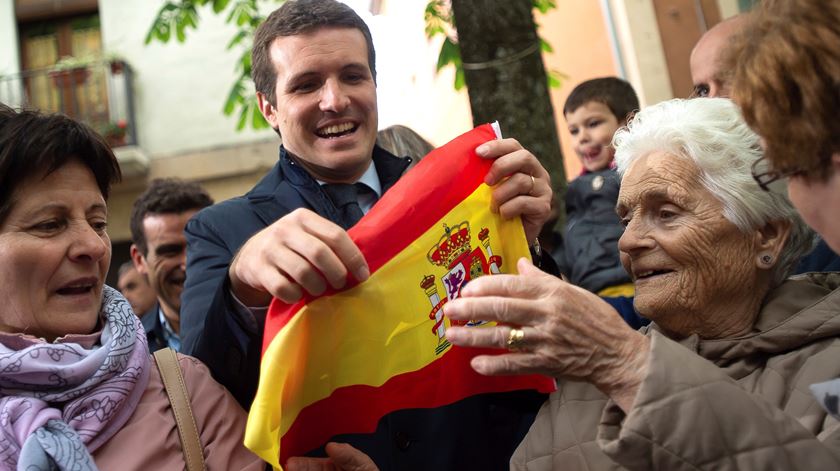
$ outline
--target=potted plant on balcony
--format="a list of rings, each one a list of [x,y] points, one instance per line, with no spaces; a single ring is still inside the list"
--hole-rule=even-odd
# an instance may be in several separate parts
[[[122,73],[124,69],[125,65],[125,61],[123,57],[115,52],[110,51],[105,53],[103,57],[103,61],[109,65],[112,75],[118,75]]]
[[[123,118],[115,122],[109,122],[99,129],[100,134],[105,138],[109,145],[113,148],[122,146],[126,144],[127,127],[127,123]]]
[[[90,74],[89,67],[90,61],[86,58],[70,56],[64,56],[58,61],[49,73],[50,76],[57,87],[66,87],[72,85],[77,85],[84,84]]]

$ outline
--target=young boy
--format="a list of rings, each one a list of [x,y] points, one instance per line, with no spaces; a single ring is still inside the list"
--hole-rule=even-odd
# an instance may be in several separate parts
[[[572,283],[598,294],[613,304],[633,326],[626,312],[629,303],[625,300],[611,298],[633,297],[633,284],[620,262],[617,243],[623,232],[615,207],[619,190],[619,180],[613,166],[614,150],[611,143],[615,131],[622,127],[639,107],[638,99],[631,85],[615,76],[590,80],[579,84],[568,97],[563,111],[571,135],[574,149],[583,166],[582,174],[570,183],[566,197],[567,222],[564,237],[564,249],[561,269]]]

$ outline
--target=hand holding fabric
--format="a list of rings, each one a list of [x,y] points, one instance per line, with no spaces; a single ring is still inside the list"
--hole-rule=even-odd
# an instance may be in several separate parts
[[[476,153],[482,158],[495,160],[485,179],[485,183],[492,186],[497,185],[493,192],[493,211],[498,213],[505,219],[521,216],[527,240],[531,242],[535,240],[544,224],[550,216],[552,192],[549,174],[532,153],[522,147],[517,140],[510,138],[486,142],[476,148]]]
[[[542,374],[558,378],[568,378],[590,382],[611,397],[625,412],[630,409],[646,370],[650,339],[630,328],[612,308],[594,294],[540,271],[525,259],[520,259],[517,266],[520,274],[487,276],[472,281],[463,289],[459,298],[448,303],[444,308],[445,315],[454,320],[488,320],[506,324],[491,328],[450,327],[446,332],[447,339],[456,346],[473,347],[508,348],[512,328],[519,328],[524,334],[521,348],[508,354],[475,357],[470,365],[478,372],[487,375]]]
[[[327,284],[336,289],[344,288],[349,272],[360,282],[369,278],[369,269],[361,252],[342,228],[309,210],[300,208],[281,218],[252,237],[243,245],[231,264],[228,273],[233,293],[247,306],[267,306],[273,296],[287,303],[293,303],[301,299],[305,292],[314,295],[322,294],[327,288]]]
[[[367,455],[350,445],[331,442],[326,445],[325,450],[329,458],[318,458],[298,457],[290,458],[286,464],[287,471],[380,471],[374,463]]]

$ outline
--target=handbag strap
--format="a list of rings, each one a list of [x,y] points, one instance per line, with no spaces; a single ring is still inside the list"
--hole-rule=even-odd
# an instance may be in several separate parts
[[[164,387],[170,402],[175,419],[188,471],[197,471],[206,469],[204,460],[203,451],[181,370],[175,351],[169,347],[155,351],[154,357],[162,379]]]

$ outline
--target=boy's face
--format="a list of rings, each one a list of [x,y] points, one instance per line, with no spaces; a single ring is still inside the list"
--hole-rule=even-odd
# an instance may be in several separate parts
[[[614,150],[610,144],[614,134],[623,123],[620,123],[610,109],[603,103],[590,101],[565,115],[568,124],[568,128],[572,138],[572,145],[583,166],[587,171],[592,172],[607,168],[613,160]]]

